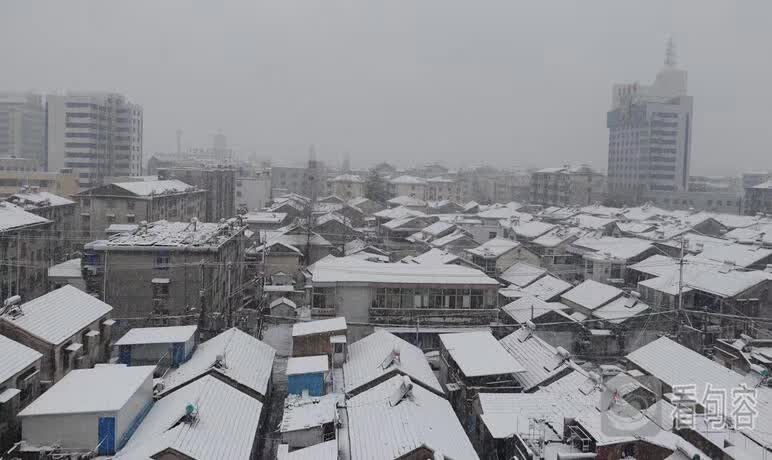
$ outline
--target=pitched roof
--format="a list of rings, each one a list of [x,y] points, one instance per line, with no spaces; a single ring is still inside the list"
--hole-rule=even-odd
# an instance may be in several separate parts
[[[558,302],[547,302],[533,296],[526,295],[502,307],[502,311],[508,315],[519,324],[523,324],[527,321],[553,311],[564,311],[570,309],[565,305]]]
[[[27,210],[52,206],[61,206],[75,204],[75,202],[67,198],[45,191],[32,192],[31,190],[26,192],[20,192],[12,195],[8,200],[21,207]]]
[[[389,180],[390,183],[395,184],[405,184],[409,185],[413,184],[417,185],[426,184],[426,180],[422,178],[413,176],[406,175],[402,175]]]
[[[25,303],[20,306],[22,314],[14,316],[7,313],[1,316],[0,319],[40,339],[52,344],[60,344],[84,328],[108,314],[113,310],[111,306],[84,292],[70,285],[66,285]]]
[[[573,247],[583,248],[591,250],[614,259],[621,259],[625,260],[639,256],[654,248],[652,244],[648,241],[636,238],[621,237],[619,238],[604,236],[599,238],[595,237],[586,237],[580,238],[571,243]]]
[[[35,350],[4,336],[0,335],[0,356],[3,356],[0,360],[0,382],[4,382],[31,365],[36,361],[42,358],[42,354]]]
[[[550,275],[545,275],[533,282],[523,288],[522,291],[526,294],[545,300],[550,300],[560,295],[569,290],[573,287],[570,283]]]
[[[349,424],[350,452],[352,460],[390,460],[401,457],[421,447],[425,447],[448,458],[461,459],[478,459],[477,455],[449,402],[444,398],[425,389],[419,385],[413,384],[409,394],[396,404],[391,404],[390,399],[404,382],[403,376],[396,376],[346,401]]]
[[[349,393],[354,392],[365,385],[393,372],[408,376],[415,382],[442,395],[443,391],[422,350],[406,341],[382,329],[378,329],[374,333],[359,340],[349,345],[347,359],[343,366],[345,381],[345,391]],[[394,350],[399,351],[399,360],[390,360],[391,355]]]
[[[609,302],[622,295],[623,291],[613,286],[608,285],[592,280],[587,280],[570,290],[562,294],[562,299],[572,302],[589,310],[593,310]]]
[[[512,240],[501,238],[494,238],[474,248],[468,249],[465,251],[478,256],[488,258],[492,257],[497,258],[522,245],[519,242]]]
[[[701,258],[709,259],[718,262],[730,261],[737,266],[746,268],[759,263],[772,256],[772,250],[756,246],[737,244],[727,244],[729,245],[708,247],[698,254]]]
[[[165,391],[169,391],[184,384],[209,371],[216,372],[235,381],[262,395],[266,395],[276,352],[273,348],[261,341],[235,328],[231,328],[200,344],[189,360],[178,367],[169,371],[165,378]],[[224,357],[224,365],[217,365],[218,357]]]
[[[182,193],[188,191],[197,189],[195,186],[189,185],[177,179],[169,180],[142,181],[130,182],[122,182],[111,184],[128,191],[138,196],[144,196]]]
[[[534,221],[524,222],[512,225],[512,229],[517,238],[534,239],[550,231],[556,227],[556,225],[540,221]]]
[[[333,422],[337,416],[336,403],[343,398],[341,394],[333,393],[318,397],[298,395],[288,395],[284,402],[284,410],[282,420],[279,428],[282,433],[306,429],[323,425],[323,424]]]
[[[428,251],[412,258],[413,261],[420,264],[449,264],[459,259],[459,256],[453,254],[442,250],[438,248],[433,248]]]
[[[316,355],[314,356],[292,357],[288,358],[286,369],[286,375],[297,375],[311,373],[323,373],[329,371],[328,355]]]
[[[19,417],[41,415],[50,415],[103,412],[112,412],[120,410],[139,389],[146,382],[151,381],[155,366],[135,366],[129,367],[121,365],[101,365],[91,369],[76,369],[69,372],[58,382],[19,413]]]
[[[295,337],[325,333],[330,332],[346,330],[347,328],[346,319],[343,317],[336,317],[334,318],[303,322],[298,322],[293,325],[292,332],[292,336]]]
[[[148,344],[180,343],[185,342],[195,335],[198,328],[194,325],[189,326],[148,327],[144,328],[135,328],[131,329],[117,341],[113,344],[116,346],[125,345]]]
[[[645,313],[650,309],[649,305],[633,297],[626,297],[622,296],[596,309],[592,312],[593,316],[618,324],[636,316]]]
[[[499,277],[505,281],[519,287],[524,287],[535,281],[544,275],[547,271],[545,269],[522,262],[517,262],[502,273]]]
[[[341,258],[337,259],[321,261],[315,265],[312,283],[393,283],[416,284],[492,285],[498,285],[498,282],[478,270],[451,264],[437,265],[393,263],[376,263],[365,261],[353,260],[349,258]]]
[[[49,220],[32,213],[26,211],[18,206],[8,202],[0,202],[0,231],[5,231],[27,226],[41,224],[49,223]]]
[[[568,358],[560,355],[555,348],[540,338],[532,331],[525,326],[499,340],[508,353],[513,356],[525,370],[516,374],[517,379],[526,391],[539,385],[565,371],[569,364]]]
[[[468,377],[510,374],[524,371],[523,366],[505,350],[501,344],[496,340],[490,332],[467,332],[459,333],[440,334],[440,340],[461,371]]]
[[[211,376],[205,376],[186,386],[164,396],[155,403],[124,447],[116,454],[114,458],[139,459],[148,459],[166,449],[172,449],[190,458],[202,459],[249,459],[253,450],[263,405],[260,401]],[[194,422],[182,421],[188,404],[194,404]]]

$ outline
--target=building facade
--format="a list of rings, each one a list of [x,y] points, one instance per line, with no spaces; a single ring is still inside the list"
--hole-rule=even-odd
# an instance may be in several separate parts
[[[233,217],[236,212],[235,200],[236,194],[236,169],[228,166],[201,166],[197,167],[179,166],[158,170],[158,176],[160,180],[177,179],[206,191],[206,209],[204,221],[209,222],[217,222],[221,219],[227,219]]]
[[[365,195],[365,181],[361,176],[353,174],[342,174],[328,180],[327,185],[327,191],[328,195],[333,195],[341,198],[347,200]]]
[[[49,265],[57,264],[68,259],[74,251],[80,251],[83,247],[78,245],[79,241],[76,231],[76,203],[69,199],[34,188],[22,189],[6,200],[33,214],[37,215],[50,221],[50,232],[46,237],[48,249],[46,256]]]
[[[578,167],[572,167],[566,166],[558,168],[547,168],[534,172],[531,177],[530,186],[531,193],[530,201],[541,205],[566,207],[571,206],[586,206],[603,200],[605,184],[605,175],[595,171],[588,166],[583,165]]]
[[[22,208],[9,202],[0,201],[0,262],[0,299],[4,300],[15,295],[19,295],[24,299],[34,298],[44,293],[47,280],[47,270],[53,241],[40,236],[50,234],[52,222],[47,219],[26,211]]]
[[[45,170],[46,166],[46,116],[41,94],[28,93],[0,92],[0,157],[11,156],[32,160],[40,170]]]
[[[143,118],[142,107],[127,100],[123,95],[112,93],[69,93],[65,95],[48,95],[46,99],[47,117],[47,166],[49,171],[57,171],[63,168],[71,168],[78,174],[80,187],[91,187],[103,184],[105,176],[139,176],[142,172]]]
[[[271,199],[271,179],[270,170],[266,169],[264,170],[246,171],[240,170],[236,179],[235,194],[235,203],[237,210],[247,212],[260,210],[268,206]]]
[[[754,215],[758,213],[772,213],[772,181],[768,181],[745,189],[745,202],[744,213],[748,215]]]
[[[638,204],[646,192],[682,192],[687,190],[691,158],[693,97],[687,95],[687,72],[676,68],[674,48],[671,41],[668,47],[664,67],[657,75],[655,82],[651,86],[635,84],[614,84],[612,96],[612,107],[607,116],[607,126],[609,130],[608,171],[608,197],[627,204]]]

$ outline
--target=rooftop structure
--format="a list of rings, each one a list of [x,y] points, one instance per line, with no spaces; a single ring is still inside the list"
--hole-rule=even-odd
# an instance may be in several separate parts
[[[498,285],[496,281],[478,270],[455,265],[386,264],[346,259],[340,260],[322,261],[316,265],[313,275],[313,284],[370,283],[442,284],[485,285],[489,286]]]
[[[525,370],[522,365],[505,350],[502,346],[490,333],[482,332],[467,332],[463,333],[440,334],[440,340],[445,348],[466,377],[473,377],[519,373]],[[485,359],[481,359],[484,355]]]
[[[197,326],[193,325],[191,326],[176,326],[158,327],[136,328],[131,329],[118,340],[114,344],[115,346],[145,344],[157,344],[178,343],[185,342],[191,338],[197,331]]]

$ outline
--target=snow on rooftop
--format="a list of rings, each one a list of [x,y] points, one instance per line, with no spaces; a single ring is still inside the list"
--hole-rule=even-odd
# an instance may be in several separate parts
[[[329,180],[328,182],[345,182],[360,183],[364,183],[365,181],[361,176],[352,174],[343,174],[335,177]]]
[[[128,191],[138,196],[146,196],[168,194],[176,194],[198,189],[195,186],[189,185],[177,179],[172,179],[168,180],[139,181],[133,182],[122,182],[111,184]]]
[[[606,320],[612,323],[619,324],[637,315],[644,313],[649,309],[649,305],[632,297],[626,297],[622,296],[598,308],[593,311],[593,316]]]
[[[763,262],[772,255],[772,250],[756,246],[737,244],[730,244],[721,246],[706,247],[703,251],[699,253],[699,257],[719,262],[731,261],[734,265],[746,268]]]
[[[252,455],[263,407],[261,402],[236,388],[211,376],[205,376],[164,396],[155,403],[124,447],[113,457],[117,459],[143,459],[157,458],[158,454],[167,449],[173,449],[190,458],[201,459],[247,459]],[[194,404],[195,417],[192,422],[183,421],[188,404]]]
[[[249,388],[261,395],[266,395],[276,352],[271,346],[235,328],[231,328],[200,344],[189,360],[178,367],[169,371],[165,378],[165,390],[169,391],[211,371],[219,374]],[[217,357],[223,357],[222,362]]]
[[[418,385],[422,385],[440,394],[444,394],[442,388],[430,366],[422,350],[397,336],[381,329],[376,329],[374,333],[348,345],[347,359],[343,365],[346,393],[352,393],[372,382],[392,373],[407,375]],[[391,359],[393,351],[399,352],[399,359]]]
[[[0,202],[0,231],[6,231],[22,227],[33,225],[43,224],[51,222],[47,219],[26,211],[20,207],[8,202]]]
[[[286,213],[274,212],[248,212],[242,216],[245,223],[250,224],[278,224],[282,223],[286,219],[287,215]]]
[[[553,311],[565,311],[570,309],[567,306],[558,302],[547,302],[533,296],[526,295],[502,307],[502,310],[519,324],[523,324],[527,321],[536,318]]]
[[[545,269],[522,262],[517,262],[502,273],[499,277],[504,280],[518,287],[524,287],[535,281],[544,275],[547,271]]]
[[[336,405],[339,400],[342,399],[342,395],[333,393],[318,397],[295,395],[288,395],[284,402],[284,410],[282,420],[280,424],[280,430],[282,433],[295,431],[321,426],[334,421],[337,415]]]
[[[457,261],[460,257],[454,254],[442,250],[438,248],[433,248],[428,251],[412,258],[413,261],[420,264],[448,264]]]
[[[532,243],[546,248],[553,248],[565,242],[579,237],[586,234],[586,230],[575,227],[558,227],[533,240]]]
[[[287,376],[313,373],[323,373],[329,371],[328,355],[314,355],[316,356],[292,357],[288,358],[286,372]]]
[[[129,345],[156,344],[163,344],[182,343],[187,341],[194,336],[198,328],[196,325],[190,326],[179,326],[157,327],[135,328],[131,329],[118,340],[114,344],[114,346]]]
[[[436,239],[430,242],[431,245],[437,248],[442,248],[447,246],[457,241],[462,239],[467,238],[471,240],[471,237],[463,230],[458,229],[450,234]]]
[[[0,335],[0,356],[3,356],[0,360],[0,382],[4,382],[10,379],[20,372],[32,365],[36,361],[42,358],[42,354],[35,350],[2,335]],[[12,385],[16,384],[13,381]]]
[[[156,247],[207,246],[218,247],[243,229],[237,225],[231,226],[227,224],[199,222],[195,223],[181,222],[170,222],[162,220],[147,224],[147,229],[139,228],[131,233],[123,233],[112,236],[109,240],[104,240],[88,243],[96,248],[106,246],[113,248],[125,247]]]
[[[466,377],[474,377],[517,373],[525,370],[521,364],[507,352],[491,333],[485,332],[468,332],[462,333],[440,334],[440,340],[445,348]]]
[[[156,366],[137,366],[129,367],[121,365],[104,365],[89,369],[76,369],[69,372],[58,382],[19,413],[19,417],[46,415],[54,415],[84,413],[113,412],[120,410],[143,385],[147,383],[150,391],[152,384],[152,377]]]
[[[20,306],[21,314],[15,316],[9,313],[2,315],[0,319],[46,342],[58,345],[99,319],[108,314],[113,310],[111,306],[84,292],[70,285],[66,285],[25,303]]]
[[[498,341],[506,350],[524,368],[523,372],[517,373],[515,377],[520,383],[525,391],[529,390],[565,371],[569,364],[568,358],[558,354],[556,348],[539,338],[537,334],[525,327],[516,330]]]
[[[448,222],[438,221],[422,229],[421,232],[429,235],[435,237],[443,233],[447,232],[455,227],[455,225]]]
[[[493,238],[475,248],[467,249],[467,252],[481,257],[488,258],[492,257],[497,258],[522,245],[519,242],[512,240],[501,238]]]
[[[393,184],[419,185],[426,184],[426,180],[422,178],[408,175],[402,175],[389,180],[389,182]]]
[[[296,337],[319,334],[333,332],[344,331],[348,328],[344,317],[335,317],[335,318],[303,322],[298,322],[293,325],[292,332],[292,336]]]
[[[499,283],[478,270],[452,264],[438,265],[394,263],[376,263],[365,261],[357,261],[346,258],[340,258],[332,260],[318,262],[315,267],[312,280],[313,284],[338,283],[396,283],[420,285],[427,284],[470,285],[495,286]]]
[[[65,278],[78,278],[82,277],[81,266],[81,258],[75,258],[49,267],[48,272],[48,277]]]
[[[587,280],[570,290],[562,294],[562,299],[572,302],[589,310],[594,310],[622,295],[623,291],[613,286],[608,285],[592,280]]]
[[[543,300],[550,300],[560,295],[569,290],[573,287],[570,283],[550,275],[545,275],[521,289],[523,292],[528,295],[534,296]]]
[[[606,257],[625,260],[639,256],[651,250],[655,247],[648,241],[636,238],[621,237],[619,238],[604,236],[599,238],[586,236],[578,239],[571,244],[575,247],[592,250]]]
[[[49,192],[43,191],[24,191],[12,195],[8,200],[21,207],[28,210],[52,206],[62,206],[75,204],[75,202],[71,200]]]
[[[397,207],[388,209],[385,209],[375,213],[374,216],[383,219],[394,219],[410,217],[428,217],[425,213],[402,206]]]
[[[556,227],[556,225],[540,221],[532,220],[534,221],[524,222],[512,225],[512,229],[516,237],[526,239],[534,239],[548,232]]]
[[[389,199],[387,203],[394,205],[410,207],[427,207],[427,202],[421,199],[415,197],[407,196],[403,196],[399,196]]]
[[[478,457],[451,405],[445,398],[414,384],[406,396],[395,405],[389,401],[404,381],[402,376],[395,376],[382,383],[347,400],[351,460],[390,460],[403,457],[421,447],[427,447],[439,455],[454,459],[477,459]]]
[[[271,309],[275,307],[283,304],[288,306],[294,309],[298,309],[296,303],[291,300],[290,300],[285,297],[281,297],[272,301],[269,306]],[[293,286],[289,286],[292,290],[294,290]]]

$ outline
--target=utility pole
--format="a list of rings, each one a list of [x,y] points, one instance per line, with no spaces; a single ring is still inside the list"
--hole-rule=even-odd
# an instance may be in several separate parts
[[[676,340],[680,337],[681,333],[681,329],[682,323],[681,315],[684,314],[683,309],[683,276],[684,256],[686,240],[682,235],[681,240],[679,266],[678,302],[677,307],[677,329]]]

